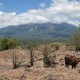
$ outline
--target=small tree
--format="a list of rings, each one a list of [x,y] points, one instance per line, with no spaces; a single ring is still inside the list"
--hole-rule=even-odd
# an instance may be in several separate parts
[[[22,48],[23,48],[29,51],[30,59],[30,65],[27,65],[30,67],[34,65],[34,49],[39,46],[37,44],[32,42],[28,42],[28,43],[22,46]]]
[[[52,68],[55,67],[56,62],[55,61],[56,57],[54,53],[53,55],[51,55],[49,56],[50,64],[50,65]]]
[[[0,45],[0,50],[7,50],[8,48],[8,43],[7,45],[8,41],[6,37],[5,39],[1,40]]]
[[[32,67],[34,64],[34,57],[33,59],[34,56],[33,49],[31,45],[28,45],[28,49],[30,53],[30,62]]]
[[[13,68],[14,69],[19,68],[17,67],[21,67],[19,66],[24,62],[21,58],[20,60],[20,56],[18,56],[17,52],[18,54],[17,49],[14,49],[13,52],[12,50],[10,55],[12,60]]]
[[[76,51],[80,51],[80,29],[79,29],[75,31],[72,37],[73,41],[73,45],[76,47]]]
[[[8,38],[2,39],[0,42],[0,50],[4,50],[11,49],[17,46],[18,44],[19,46],[19,41],[16,40],[16,39],[9,37]]]
[[[13,69],[16,69],[18,66],[17,62],[17,58],[16,53],[13,52],[11,57],[12,57]]]
[[[55,43],[53,44],[51,44],[51,48],[54,48],[54,50],[59,50],[59,46],[60,48],[59,44]]]
[[[44,48],[43,55],[44,67],[54,67],[55,65],[55,61],[56,57],[54,53],[53,54],[53,50],[51,50],[49,46],[45,46]]]
[[[44,67],[50,67],[50,62],[48,49],[47,47],[44,47],[43,55]]]

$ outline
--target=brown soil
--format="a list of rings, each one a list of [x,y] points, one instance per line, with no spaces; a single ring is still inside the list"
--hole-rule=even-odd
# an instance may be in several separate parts
[[[70,65],[69,69],[65,67],[64,62],[64,56],[67,54],[75,55],[79,57],[80,56],[80,52],[76,53],[75,51],[71,51],[65,50],[65,46],[61,46],[59,50],[54,52],[56,55],[56,63],[57,63],[55,67],[51,68],[44,68],[43,59],[42,61],[43,56],[42,55],[42,51],[40,50],[38,50],[34,52],[35,58],[34,66],[32,67],[26,67],[28,63],[29,65],[29,51],[24,50],[20,49],[14,49],[13,51],[13,49],[0,52],[0,80],[80,80],[80,63],[78,64],[76,69],[72,69]],[[14,50],[15,51],[18,57],[18,61],[23,61],[23,62],[20,66],[20,67],[16,69],[12,69],[13,67],[12,63],[11,54]]]

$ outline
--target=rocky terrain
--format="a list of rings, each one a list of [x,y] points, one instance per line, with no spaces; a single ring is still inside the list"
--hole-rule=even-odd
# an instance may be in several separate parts
[[[44,66],[42,58],[43,58],[41,50],[38,50],[38,49],[34,51],[35,53],[35,59],[34,66],[32,67],[27,67],[27,65],[29,62],[29,52],[20,48],[21,49],[14,49],[2,51],[0,53],[0,80],[80,80],[80,63],[78,64],[76,69],[72,69],[70,65],[69,69],[65,67],[64,60],[64,56],[67,54],[75,55],[79,57],[80,56],[80,52],[76,53],[78,52],[66,50],[64,45],[60,47],[59,50],[58,50],[54,52],[56,56],[56,61],[57,65],[56,63],[55,67],[51,68],[44,68]],[[13,51],[15,51],[18,56],[18,60],[21,61],[23,61],[23,63],[21,63],[20,67],[16,69],[12,69],[13,65],[12,67],[12,63],[11,54],[9,54]]]

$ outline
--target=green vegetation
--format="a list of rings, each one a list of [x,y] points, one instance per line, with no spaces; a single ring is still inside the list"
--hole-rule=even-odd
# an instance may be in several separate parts
[[[52,43],[54,44],[51,44],[51,48],[55,48],[55,50],[58,50],[60,45],[56,43]]]
[[[72,37],[73,41],[73,45],[76,47],[76,51],[80,51],[80,29],[79,29],[75,31]]]
[[[55,65],[55,58],[56,58],[55,54],[52,54],[51,56],[50,50],[48,46],[45,46],[44,49],[43,53],[43,57],[44,67],[54,67]]]
[[[43,23],[41,24],[27,24],[10,26],[0,29],[0,38],[4,38],[10,36],[11,36],[17,39],[24,40],[32,40],[36,41],[34,40],[38,41],[43,40],[41,41],[46,40],[50,40],[50,41],[54,39],[54,41],[58,41],[62,40],[60,41],[66,40],[70,38],[71,38],[72,33],[73,33],[76,28],[76,26],[66,23],[61,23],[59,24],[55,23],[57,24],[53,23]]]
[[[13,38],[9,37],[7,38],[5,38],[0,41],[0,48],[1,52],[3,50],[11,49],[17,46],[18,44],[19,46],[19,41]]]
[[[43,55],[44,67],[50,67],[50,61],[48,55],[49,57],[49,52],[47,47],[44,47]]]

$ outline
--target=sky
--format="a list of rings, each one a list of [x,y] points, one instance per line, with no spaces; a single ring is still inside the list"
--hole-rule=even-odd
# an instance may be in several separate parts
[[[0,26],[1,28],[12,25],[28,24],[29,23],[45,23],[49,22],[56,23],[66,22],[70,24],[72,24],[78,26],[80,22],[80,0],[0,0]]]

